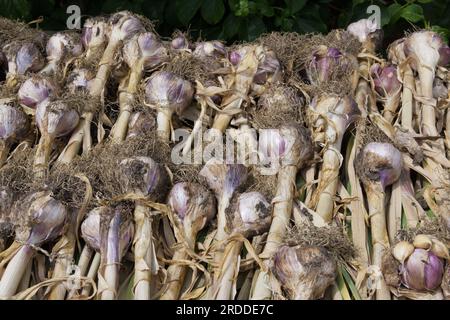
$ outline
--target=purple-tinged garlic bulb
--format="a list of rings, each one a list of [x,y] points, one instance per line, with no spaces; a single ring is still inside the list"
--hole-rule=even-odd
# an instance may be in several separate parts
[[[8,156],[11,145],[24,139],[29,132],[30,128],[30,122],[28,117],[22,109],[18,106],[16,106],[11,103],[0,104],[0,167],[2,167],[6,160]]]
[[[128,126],[128,130],[126,140],[135,137],[139,137],[147,134],[152,131],[156,128],[156,120],[154,116],[146,112],[136,112],[131,115]]]
[[[281,80],[281,65],[274,52],[262,46],[258,46],[255,51],[258,61],[258,67],[253,79],[253,82],[258,85],[262,85],[268,83],[274,83]]]
[[[65,62],[73,58],[80,56],[83,52],[83,46],[81,42],[80,36],[76,33],[72,32],[58,32],[50,37],[47,43],[46,49],[48,65],[40,72],[43,74],[51,75],[62,70],[61,68]]]
[[[311,61],[308,66],[307,72],[309,80],[314,84],[319,85],[317,84],[325,83],[331,80],[336,70],[342,70],[349,69],[350,65],[348,59],[341,51],[336,48],[329,48],[325,46],[319,46],[319,48],[313,53]]]
[[[400,264],[399,272],[400,276],[401,284],[407,288],[421,292],[428,291],[433,291],[441,286],[444,274],[445,264],[450,259],[448,247],[435,237],[423,234],[419,234],[415,236],[412,244],[406,241],[402,241],[396,244],[392,249],[392,255]]]
[[[89,246],[93,249],[98,252],[101,250],[101,226],[102,216],[110,215],[111,208],[107,207],[97,207],[90,211],[87,216],[84,220],[81,225],[81,234],[83,238]],[[133,238],[134,230],[133,224],[129,221],[121,225],[120,235],[119,250],[119,256],[122,258],[125,254],[130,246]]]
[[[282,125],[279,129],[265,130],[262,131],[259,138],[259,152],[262,163],[267,164],[268,162],[276,168],[286,166],[293,166],[300,168],[305,164],[312,159],[314,153],[311,136],[307,129],[299,125]]]
[[[65,136],[71,133],[75,129],[79,122],[80,116],[77,110],[69,106],[65,100],[59,100],[51,101],[46,99],[37,106],[36,113],[36,123],[39,129],[41,136],[34,159],[34,168],[33,168],[36,178],[43,178],[46,171],[47,171],[54,142],[56,138]]]
[[[200,184],[185,182],[179,182],[173,186],[168,197],[168,205],[176,215],[184,229],[186,240],[191,248],[194,248],[196,237],[199,231],[203,229],[207,223],[215,217],[216,211],[215,199],[211,192]]]
[[[171,48],[175,50],[189,50],[190,48],[190,44],[188,39],[184,34],[180,33],[173,37],[173,38],[170,43]]]
[[[356,164],[359,168],[359,172],[360,178],[365,186],[369,188],[374,185],[380,185],[382,190],[397,181],[400,176],[402,167],[402,157],[400,151],[391,144],[389,143],[371,142],[364,147],[359,156]]]
[[[22,244],[9,262],[0,281],[0,297],[5,298],[12,297],[17,291],[20,281],[25,273],[26,269],[35,253],[35,248],[40,247],[47,242],[53,241],[63,233],[69,210],[63,203],[54,198],[51,191],[32,192],[20,201],[16,202],[13,211],[14,216],[17,220],[16,237],[16,241]]]
[[[407,57],[410,57],[412,67],[417,70],[424,67],[430,68],[434,73],[434,70],[439,63],[445,63],[450,59],[448,47],[437,33],[425,30],[423,31],[418,31],[411,34],[405,41],[404,49]]]
[[[337,269],[336,264],[332,256],[326,249],[316,246],[290,246],[282,245],[273,258],[273,264],[272,271],[276,278],[280,283],[290,300],[313,300],[323,298],[326,289],[333,283],[336,276]]]
[[[371,68],[371,73],[374,83],[375,89],[377,93],[384,97],[391,96],[395,94],[400,90],[401,86],[401,82],[398,80],[397,67],[392,65],[382,67],[378,64],[374,64]]]
[[[56,83],[50,78],[36,74],[31,77],[24,82],[19,89],[17,94],[19,99],[20,103],[30,108],[35,109],[37,105],[43,101],[48,98],[51,99],[57,94],[58,88]]]
[[[181,78],[173,73],[164,71],[160,71],[153,73],[146,83],[145,90],[146,103],[158,111],[157,119],[158,133],[163,140],[166,141],[170,140],[171,126],[171,120],[173,113],[180,115],[192,102],[194,91],[193,85],[188,81]]]
[[[134,157],[130,158],[127,158],[121,161],[119,167],[121,171],[124,185],[123,186],[126,191],[134,193],[144,197],[148,197],[154,200],[160,200],[163,195],[162,189],[163,190],[167,188],[169,181],[168,175],[164,167],[149,157]]]
[[[134,69],[137,65],[140,68],[139,72],[143,72],[144,70],[148,70],[160,65],[169,59],[167,50],[154,33],[150,32],[138,34],[125,43],[123,50],[123,56],[130,69]]]
[[[444,260],[436,256],[433,252],[422,249],[415,249],[413,253],[407,259],[401,271],[401,282],[408,288],[420,291],[432,291],[439,287],[441,284],[444,271]]]
[[[39,246],[46,242],[55,240],[59,236],[62,234],[68,215],[68,208],[60,201],[54,198],[51,191],[41,191],[30,194],[17,204],[14,209],[15,215],[24,217],[26,221],[19,226],[20,232],[17,233],[20,238],[24,237],[25,242],[30,245]]]
[[[33,43],[15,43],[13,42],[3,47],[3,52],[4,52],[8,62],[8,76],[19,75],[24,75],[29,72],[37,72],[44,67],[45,63],[44,58],[37,45]]]
[[[214,40],[212,41],[200,42],[195,45],[195,49],[193,53],[194,56],[201,59],[210,58],[222,58],[226,56],[227,52],[225,45],[222,42]]]
[[[227,213],[228,217],[228,226],[230,237],[228,242],[224,251],[223,259],[220,263],[220,269],[215,275],[213,285],[210,291],[210,299],[223,300],[233,300],[235,291],[233,288],[236,277],[239,272],[239,258],[243,242],[242,236],[246,238],[264,233],[269,230],[272,218],[271,215],[270,205],[262,194],[258,192],[247,192],[236,196]]]
[[[29,132],[30,124],[29,118],[21,108],[10,103],[0,104],[0,144],[10,145],[12,143],[17,142],[24,138],[27,133]]]
[[[214,197],[210,190],[197,183],[181,182],[174,185],[168,197],[168,205],[174,214],[175,224],[179,226],[183,231],[184,235],[184,239],[190,249],[194,251],[198,232],[216,215],[216,207]],[[187,269],[187,266],[179,264],[171,264],[167,270],[168,287],[159,298],[162,300],[171,300],[178,299],[183,285]],[[173,260],[185,260],[189,259],[189,255],[183,247],[174,252]]]
[[[378,64],[374,64],[370,70],[373,81],[374,88],[383,102],[383,115],[389,122],[393,122],[394,118],[400,102],[400,98],[402,86],[402,83],[399,81],[398,76],[397,67],[393,65],[389,65],[383,67]]]
[[[211,190],[213,190],[216,196],[218,203],[218,231],[216,237],[216,239],[220,241],[225,239],[227,234],[226,227],[227,220],[225,211],[229,205],[232,197],[237,188],[245,182],[247,178],[247,169],[242,164],[226,164],[222,161],[212,157],[203,167],[199,174],[205,178]]]
[[[231,231],[230,234],[241,234],[246,238],[264,233],[269,229],[272,220],[271,211],[271,205],[260,192],[247,192],[238,195],[235,202],[230,209],[230,227]]]
[[[372,252],[372,264],[381,270],[386,252],[390,247],[386,221],[386,188],[398,180],[402,170],[402,156],[399,150],[389,143],[372,142],[365,145],[355,159],[355,167],[358,175],[364,186],[366,192],[369,211],[373,251]],[[390,294],[384,276],[378,280],[378,285],[376,289],[376,296],[377,300],[383,300],[390,299]]]
[[[112,42],[125,41],[129,39],[136,34],[140,32],[145,32],[145,29],[138,17],[127,11],[122,11],[114,14],[109,18],[108,23],[110,28],[109,41]]]
[[[95,73],[91,70],[83,68],[79,69],[75,69],[67,76],[66,83],[66,87],[71,93],[82,92],[89,92],[92,81],[95,77]]]
[[[67,105],[63,100],[51,101],[46,99],[37,106],[36,113],[36,123],[42,135],[47,135],[53,138],[61,137],[67,135],[74,130],[78,123],[80,118],[78,111]]]
[[[106,21],[103,17],[96,17],[94,18],[90,18],[86,20],[83,26],[81,38],[82,45],[83,45],[86,51],[86,57],[88,60],[98,52],[101,52],[107,43],[108,35],[110,30]]]

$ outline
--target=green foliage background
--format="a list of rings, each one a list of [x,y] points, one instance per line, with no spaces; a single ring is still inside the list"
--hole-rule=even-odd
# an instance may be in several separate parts
[[[199,36],[206,39],[221,39],[230,42],[252,40],[262,33],[274,30],[283,31],[295,31],[300,33],[323,32],[340,27],[345,27],[348,23],[367,16],[366,8],[373,3],[381,8],[382,25],[385,32],[385,41],[389,42],[403,35],[405,31],[424,27],[433,29],[441,33],[447,40],[450,35],[450,2],[443,0],[411,0],[407,1],[357,0],[338,1],[334,0],[170,0],[109,0],[103,1],[79,0],[0,0],[0,15],[31,21],[39,17],[45,18],[40,27],[49,30],[61,30],[66,29],[67,7],[72,4],[79,5],[83,18],[125,9],[144,15],[156,22],[158,32],[164,36],[170,36],[174,30],[189,30],[194,39]]]

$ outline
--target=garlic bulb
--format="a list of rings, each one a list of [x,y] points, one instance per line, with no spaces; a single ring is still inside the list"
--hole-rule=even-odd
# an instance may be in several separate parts
[[[17,205],[14,209],[16,215],[19,216],[26,217],[27,225],[21,225],[20,228],[26,228],[25,232],[22,232],[21,235],[27,235],[26,243],[32,245],[39,246],[48,241],[52,241],[62,234],[65,223],[68,216],[68,208],[61,202],[55,199],[50,191],[43,191],[33,193],[27,196],[21,201]]]
[[[168,175],[164,167],[157,163],[149,157],[133,157],[131,158],[126,158],[120,162],[119,167],[124,184],[124,187],[127,191],[132,192],[144,197],[149,197],[152,199],[160,199],[162,195],[161,193],[162,189],[167,187],[169,179]]]
[[[27,115],[23,112],[21,108],[10,104],[0,104],[0,141],[2,141],[7,145],[19,141],[24,138],[27,133],[28,133],[30,124]]]
[[[80,119],[79,113],[75,109],[71,109],[63,100],[53,101],[46,99],[37,106],[36,113],[36,122],[41,133],[48,135],[53,138],[65,136],[75,129]]]
[[[167,50],[159,40],[154,33],[148,32],[138,34],[125,43],[123,50],[123,56],[125,61],[131,69],[138,65],[142,65],[143,69],[146,70],[153,68],[167,61],[169,59]]]
[[[60,69],[63,62],[79,56],[83,53],[83,46],[81,42],[80,36],[76,33],[66,31],[68,32],[60,32],[56,33],[50,37],[47,43],[46,50],[48,63],[46,67],[40,73],[47,74],[52,74],[56,72]]]
[[[402,157],[400,151],[395,148],[392,144],[388,143],[371,142],[365,146],[358,157],[356,165],[359,167],[360,177],[365,186],[378,182],[380,183],[383,189],[395,182],[400,177],[402,166]]]
[[[188,243],[193,248],[195,244],[195,238],[198,232],[205,227],[206,223],[215,217],[216,211],[215,199],[211,192],[200,184],[185,182],[179,182],[173,186],[168,197],[168,204],[178,218],[184,229]]]
[[[45,77],[40,75],[34,75],[26,80],[20,87],[17,94],[19,99],[19,102],[27,107],[35,109],[37,105],[46,99],[51,98],[56,95],[58,88],[55,82],[50,78]]]
[[[420,291],[431,291],[436,289],[441,284],[444,271],[444,261],[440,258],[436,256],[433,252],[418,248],[413,252],[402,266],[401,271],[401,282],[408,288]]]
[[[8,61],[8,73],[12,75],[23,75],[29,72],[37,72],[43,67],[45,63],[42,54],[36,44],[32,43],[26,43],[22,44],[13,42],[4,46],[3,51]]]
[[[85,219],[81,225],[81,234],[83,238],[89,246],[97,252],[101,250],[101,228],[102,216],[106,216],[112,213],[111,212],[112,208],[108,207],[97,207],[90,211]],[[133,238],[134,232],[134,227],[130,220],[121,225],[120,230],[119,255],[121,257],[123,257],[127,251],[130,245]]]
[[[230,224],[231,234],[241,234],[246,237],[254,236],[268,231],[272,220],[271,211],[271,205],[260,192],[247,192],[241,194],[237,197],[236,202],[230,210],[231,211]]]
[[[129,39],[134,35],[140,32],[144,32],[145,31],[144,27],[139,19],[134,15],[127,11],[121,11],[114,14],[109,18],[108,23],[111,31],[109,35],[109,38],[111,42],[125,41]]]
[[[334,281],[336,274],[336,264],[332,257],[324,248],[315,246],[296,246],[292,247],[284,245],[279,248],[274,257],[272,271],[275,276],[280,283],[287,294],[288,298],[292,300],[312,300],[322,298],[326,290]]]
[[[154,117],[148,113],[144,112],[136,112],[131,115],[128,126],[129,124],[127,135],[127,139],[135,137],[139,137],[147,134],[152,131],[156,128],[156,121]]]
[[[371,73],[373,78],[375,89],[377,93],[384,97],[385,96],[390,96],[398,92],[401,87],[401,83],[398,79],[397,71],[397,67],[392,65],[388,66],[382,67],[378,64],[374,64],[371,68]]]

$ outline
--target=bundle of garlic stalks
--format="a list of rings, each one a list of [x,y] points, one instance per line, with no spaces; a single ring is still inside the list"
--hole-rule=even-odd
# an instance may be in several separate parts
[[[29,24],[0,18],[0,65],[4,72],[0,101],[0,299],[136,299],[140,300],[199,299],[243,300],[250,299],[450,299],[450,88],[450,49],[438,34],[428,30],[415,31],[383,48],[382,33],[370,20],[355,21],[345,30],[335,30],[327,34],[268,33],[252,42],[227,46],[219,41],[192,41],[187,34],[176,32],[171,39],[161,38],[147,19],[129,12],[119,12],[107,17],[87,18],[81,33],[66,30],[49,35]]]

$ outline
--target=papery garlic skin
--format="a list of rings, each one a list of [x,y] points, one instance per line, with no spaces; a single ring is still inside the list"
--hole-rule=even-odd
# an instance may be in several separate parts
[[[0,104],[0,140],[7,144],[9,144],[18,141],[24,137],[28,133],[30,124],[29,121],[28,116],[24,113],[20,107],[17,107],[10,104]]]
[[[152,131],[156,128],[156,122],[155,118],[151,115],[147,113],[143,112],[136,112],[131,115],[128,126],[128,130],[126,140],[135,137],[139,137],[147,134]]]
[[[419,291],[432,291],[439,287],[442,281],[444,270],[444,261],[431,252],[423,249],[415,249],[413,253],[409,257],[401,269],[401,282],[408,288]]]
[[[191,247],[193,248],[195,244],[195,239],[198,232],[205,227],[205,225],[215,217],[216,213],[216,203],[213,194],[207,189],[201,185],[196,183],[180,182],[174,185],[171,190],[168,197],[168,205],[176,215],[184,229],[186,239]]]
[[[68,216],[68,209],[61,201],[54,199],[51,191],[43,191],[30,194],[21,201],[15,209],[16,214],[22,214],[23,216],[22,208],[26,208],[26,213],[28,226],[20,226],[29,228],[29,235],[26,241],[27,244],[39,246],[48,241],[54,240],[61,235],[66,220]]]
[[[163,167],[149,157],[141,157],[126,158],[120,162],[119,166],[124,182],[124,188],[129,192],[133,192],[144,197],[150,197],[153,199],[159,199],[161,196],[161,190],[165,188],[168,184],[169,179],[167,173]]]
[[[139,32],[143,32],[145,31],[144,27],[139,19],[128,11],[121,11],[114,14],[110,17],[108,21],[109,27],[111,31],[109,35],[109,39],[113,42],[126,41]]]
[[[336,274],[336,263],[328,252],[323,247],[309,246],[300,246],[290,247],[285,245],[280,247],[273,259],[273,263],[272,272],[280,283],[287,294],[289,299],[294,300],[313,300],[322,298],[326,290],[334,281]]]
[[[347,30],[349,32],[354,36],[362,43],[364,43],[368,38],[371,33],[376,32],[379,28],[377,24],[374,20],[370,19],[362,19],[348,25]]]
[[[12,43],[4,46],[3,50],[8,61],[8,75],[23,75],[29,72],[36,72],[40,70],[45,64],[44,59],[38,47],[33,43],[19,44]]]
[[[38,105],[36,112],[36,122],[41,133],[49,135],[51,137],[61,137],[66,135],[73,131],[78,124],[80,117],[78,112],[74,109],[69,108],[63,101],[51,101],[48,98]]]
[[[101,230],[102,216],[106,217],[111,214],[112,208],[108,207],[98,207],[91,210],[83,221],[81,225],[81,234],[83,238],[90,247],[96,251],[100,252],[102,243],[101,240]],[[134,233],[134,227],[131,221],[126,220],[121,226],[120,232],[119,253],[120,259],[124,256],[128,249],[132,241]]]
[[[152,74],[147,83],[145,88],[146,102],[155,106],[156,109],[161,110],[167,109],[168,111],[180,114],[189,106],[193,98],[194,89],[191,83],[179,77],[172,73],[164,71],[160,71]]]
[[[379,181],[384,189],[399,179],[400,176],[403,162],[401,154],[399,150],[389,143],[372,142],[369,143],[363,148],[360,160],[361,161],[359,165],[364,167],[365,174],[361,177],[364,184],[367,184],[371,181]]]
[[[44,77],[37,75],[35,75],[24,82],[20,87],[17,94],[19,99],[19,102],[27,107],[35,109],[37,105],[46,99],[52,97],[56,94],[57,90],[57,85],[49,78]]]
[[[220,58],[225,57],[227,52],[225,46],[222,42],[214,40],[214,41],[201,42],[197,43],[193,52],[193,55],[198,58],[202,59],[207,58]]]
[[[382,96],[389,96],[395,94],[401,87],[401,83],[398,79],[397,71],[397,67],[393,66],[388,66],[382,67],[377,64],[372,66],[371,71],[376,91]]]
[[[269,228],[272,220],[271,211],[271,205],[261,193],[253,191],[254,192],[247,192],[240,194],[237,200],[235,211],[231,219],[232,229],[232,233],[237,234],[241,234],[247,237],[252,236],[266,232]]]
[[[154,33],[148,32],[144,32],[136,35],[124,44],[123,55],[125,61],[131,69],[139,64],[141,64],[144,69],[149,69],[159,65],[169,59],[167,50],[159,40]]]

